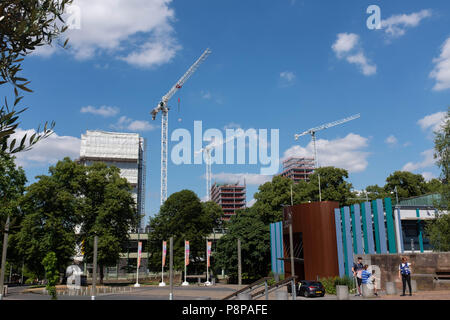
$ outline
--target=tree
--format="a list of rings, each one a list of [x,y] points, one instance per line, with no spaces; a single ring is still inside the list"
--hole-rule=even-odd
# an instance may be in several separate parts
[[[29,137],[27,143],[26,134],[17,146],[14,138],[8,146],[8,139],[14,134],[18,124],[18,116],[28,108],[14,110],[24,96],[19,96],[19,91],[32,92],[28,87],[30,82],[19,74],[22,69],[22,62],[26,56],[35,50],[37,46],[49,45],[63,33],[67,30],[62,17],[67,6],[71,4],[73,0],[1,0],[0,6],[0,86],[8,83],[13,86],[15,99],[13,106],[9,107],[5,97],[5,104],[0,107],[0,150],[12,153],[23,151],[29,148],[40,140],[51,134],[54,123],[48,128],[46,123],[42,132],[38,129],[36,134]],[[62,46],[67,47],[67,39]]]
[[[447,111],[447,114],[441,127],[435,134],[434,147],[435,151],[434,155],[437,164],[441,170],[441,179],[443,184],[442,189],[442,201],[443,199],[442,207],[450,208],[450,188],[449,184],[450,180],[450,171],[449,167],[450,157],[450,106]]]
[[[410,172],[406,171],[396,171],[386,178],[386,183],[384,187],[385,192],[388,193],[394,192],[395,187],[397,187],[398,197],[401,198],[405,198],[424,195],[428,192],[427,185],[424,178],[421,174],[414,174]]]
[[[115,265],[120,257],[121,249],[129,239],[129,231],[136,228],[138,220],[135,201],[131,193],[131,187],[125,178],[121,178],[119,174],[120,170],[114,166],[108,166],[100,161],[85,168],[85,174],[81,183],[81,207],[80,211],[81,227],[77,241],[80,243],[83,239],[85,242],[85,254],[84,259],[91,262],[93,258],[93,246],[95,234],[98,236],[98,255],[97,259],[100,272],[100,283],[103,283],[104,274],[103,269],[107,266]]]
[[[218,206],[211,202],[201,203],[197,195],[193,192],[189,190],[182,190],[171,195],[160,208],[160,212],[150,220],[150,227],[153,231],[150,233],[149,238],[150,251],[154,253],[150,262],[150,267],[154,270],[160,270],[161,266],[161,247],[162,241],[174,236],[174,268],[177,270],[182,270],[184,266],[184,240],[190,241],[190,263],[189,267],[192,272],[198,272],[203,271],[206,267],[204,261],[206,254],[206,238],[218,224],[222,212]]]
[[[18,209],[18,202],[25,190],[25,185],[27,180],[24,172],[22,168],[17,168],[14,162],[14,157],[11,156],[0,151],[0,230],[3,232],[8,217],[10,217],[9,234],[14,234],[19,226],[21,218],[20,212]],[[19,258],[18,253],[10,236],[9,238],[7,251],[8,261],[12,264],[17,264]],[[3,248],[3,236],[0,236],[0,248]]]
[[[351,199],[357,196],[351,191],[352,187],[351,183],[344,180],[348,178],[348,171],[344,169],[332,167],[329,167],[323,167],[316,169],[314,173],[309,176],[310,180],[307,187],[308,189],[308,198],[312,201],[319,201],[319,197],[318,174],[320,174],[320,184],[322,201],[335,201],[339,202],[341,206],[353,203]]]
[[[46,286],[46,288],[51,297],[52,300],[56,300],[57,298],[56,286],[59,282],[59,274],[57,265],[57,261],[56,254],[51,251],[47,253],[45,257],[42,261],[42,265],[44,266],[45,272],[45,277],[47,281]]]
[[[378,199],[389,197],[392,195],[386,191],[384,187],[381,187],[376,184],[375,185],[371,185],[366,187],[367,197],[368,195],[369,200],[373,200]]]
[[[260,219],[260,216],[253,207],[238,211],[236,215],[231,218],[228,228],[228,232],[219,239],[216,252],[214,256],[214,268],[216,273],[219,273],[221,269],[225,270],[230,277],[231,282],[236,282],[238,275],[237,243],[237,239],[241,239],[242,275],[243,281],[250,282],[266,276],[270,270],[270,237],[269,226],[264,224]]]
[[[18,233],[12,235],[11,239],[30,270],[41,277],[45,272],[41,263],[46,253],[51,251],[55,253],[57,262],[57,270],[63,272],[75,253],[76,239],[75,228],[80,222],[81,198],[80,187],[85,174],[84,167],[72,161],[68,157],[49,168],[50,176],[37,176],[38,181],[27,187],[27,191],[20,201],[20,205],[23,216]]]
[[[266,225],[278,221],[282,220],[282,205],[291,205],[291,188],[295,187],[291,179],[279,176],[275,176],[271,181],[259,186],[258,191],[254,195],[255,203],[252,207],[258,214],[260,216],[260,220]],[[304,190],[305,186],[303,183],[301,187],[296,187],[295,190]],[[298,203],[299,199],[296,197],[294,204]],[[296,196],[297,192],[295,192]]]
[[[441,170],[441,175],[442,185],[440,189],[441,191],[441,202],[437,204],[439,211],[434,220],[428,221],[425,227],[425,231],[434,250],[439,251],[450,251],[450,214],[448,211],[450,207],[450,188],[449,183],[450,173],[449,169],[450,153],[450,106],[440,130],[435,132],[435,152],[434,156],[437,160],[437,164]],[[447,209],[446,213],[442,212]]]

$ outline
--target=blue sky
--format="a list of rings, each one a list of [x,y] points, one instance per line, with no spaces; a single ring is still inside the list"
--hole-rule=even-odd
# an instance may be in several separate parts
[[[23,165],[31,183],[35,175],[47,173],[48,166],[67,155],[73,158],[79,155],[79,138],[87,130],[138,132],[148,140],[146,215],[154,215],[159,209],[160,175],[160,116],[153,122],[149,113],[161,98],[208,46],[213,52],[186,84],[171,100],[172,110],[169,115],[169,135],[177,127],[192,131],[194,120],[203,120],[203,128],[280,129],[279,153],[281,158],[291,155],[311,155],[310,137],[306,136],[295,142],[294,134],[319,125],[360,113],[362,118],[318,133],[319,160],[321,164],[345,167],[350,173],[349,180],[357,190],[373,184],[383,185],[387,176],[394,171],[403,169],[422,174],[428,179],[439,175],[439,169],[432,163],[433,128],[437,128],[449,103],[450,93],[450,3],[446,1],[309,1],[291,0],[269,1],[258,0],[236,1],[193,0],[189,1],[143,0],[110,2],[106,0],[74,0],[80,10],[81,27],[69,30],[71,49],[44,48],[24,61],[24,75],[30,79],[34,93],[25,95],[23,105],[30,108],[21,118],[20,130],[31,130],[47,120],[56,122],[55,134],[33,150],[19,156],[18,163]],[[205,165],[175,165],[169,161],[168,178],[168,195],[182,189],[193,189],[202,199],[205,195]],[[259,184],[269,178],[260,175],[260,165],[212,165],[214,180],[229,182],[246,179],[248,189],[247,200],[251,202]],[[366,8],[375,3],[381,8],[382,29],[368,30]],[[180,113],[177,109],[178,97],[181,101]],[[3,86],[0,93],[11,93]]]

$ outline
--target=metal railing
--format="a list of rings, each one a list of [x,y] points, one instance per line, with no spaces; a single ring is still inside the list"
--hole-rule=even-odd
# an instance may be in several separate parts
[[[269,277],[262,278],[243,288],[223,298],[222,300],[230,300],[238,297],[238,295],[246,293],[250,294],[251,300],[257,299],[265,295],[265,299],[268,300],[270,292],[278,289],[284,286],[291,285],[293,289],[292,296],[293,300],[296,300],[295,280],[298,276],[293,276],[295,277],[290,277],[280,281],[268,287],[268,280],[273,279]],[[265,288],[253,294],[250,293],[256,290],[263,286]]]

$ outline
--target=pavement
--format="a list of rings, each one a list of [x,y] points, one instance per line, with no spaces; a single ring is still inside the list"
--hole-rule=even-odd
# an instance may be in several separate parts
[[[169,296],[170,290],[169,286],[162,287],[147,285],[137,288],[130,286],[118,288],[116,292],[111,293],[104,291],[102,287],[98,287],[98,293],[95,300],[169,300]],[[219,300],[239,289],[238,285],[232,285],[216,284],[218,285],[208,287],[204,286],[191,285],[186,287],[178,286],[174,286],[173,296],[174,300]],[[370,300],[374,301],[381,300],[450,300],[450,290],[440,291],[421,291],[413,294],[413,296],[385,295],[381,291],[379,297],[367,298],[350,295],[349,300]],[[3,299],[8,300],[50,300],[49,296],[43,293],[43,289],[35,289],[31,290],[27,287],[14,287],[9,289],[8,295]],[[61,294],[57,296],[59,300],[91,300],[91,295],[73,295]],[[327,294],[323,297],[315,297],[311,298],[297,297],[297,300],[336,300],[336,296]],[[269,294],[269,300],[276,300],[276,290]],[[257,300],[266,300],[264,296]],[[287,290],[283,287],[277,290]]]

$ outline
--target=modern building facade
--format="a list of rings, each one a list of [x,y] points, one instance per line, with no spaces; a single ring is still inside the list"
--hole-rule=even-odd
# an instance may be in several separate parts
[[[86,165],[90,165],[95,162],[103,162],[108,165],[113,165],[119,168],[121,177],[126,178],[133,188],[132,193],[137,205],[137,215],[141,217],[145,216],[145,201],[146,159],[146,141],[136,133],[123,133],[115,132],[93,131],[89,130],[81,136],[80,163]],[[145,221],[141,218],[141,224]]]
[[[222,184],[214,183],[211,189],[211,200],[217,203],[222,209],[224,214],[222,219],[227,220],[231,218],[231,216],[235,215],[237,210],[242,209],[246,207],[246,186],[237,184]]]
[[[310,158],[302,157],[303,158],[296,157],[292,157],[283,161],[283,170],[281,174],[278,175],[288,178],[292,180],[296,183],[301,180],[305,181],[309,181],[309,176],[314,172],[315,164],[314,158]]]

